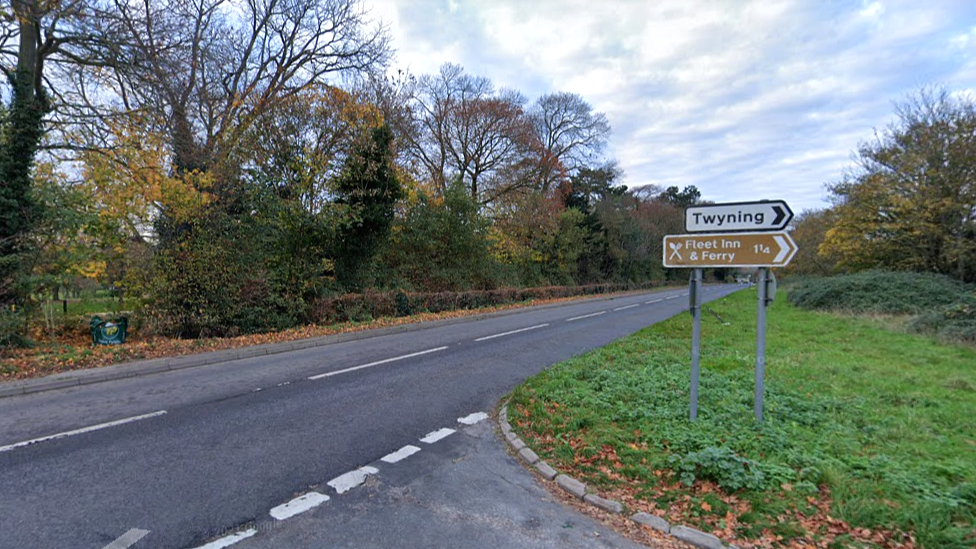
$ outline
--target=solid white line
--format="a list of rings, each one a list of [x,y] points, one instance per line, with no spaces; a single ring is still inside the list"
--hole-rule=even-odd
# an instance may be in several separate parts
[[[134,528],[129,530],[124,534],[102,549],[127,549],[148,534],[149,530],[143,530]]]
[[[566,319],[567,322],[582,319],[598,316],[606,313],[606,311],[601,311],[594,313]]]
[[[205,545],[197,547],[196,549],[224,549],[238,542],[251,537],[257,534],[257,530],[253,528],[249,528],[249,529],[217,539]]]
[[[453,429],[445,428],[427,434],[421,441],[428,444],[432,444],[447,437],[455,432]]]
[[[282,521],[312,509],[330,500],[329,496],[316,492],[309,492],[271,509],[269,513],[276,520]]]
[[[364,483],[368,475],[377,474],[379,470],[370,466],[365,466],[358,469],[348,472],[333,479],[326,484],[335,489],[338,494],[344,493]]]
[[[525,328],[510,331],[506,332],[483,337],[477,339],[474,341],[478,342],[495,338],[514,334],[527,331],[545,327],[550,326],[547,322],[546,324],[542,324]]]
[[[457,422],[467,425],[474,425],[488,418],[488,414],[483,412],[477,412],[461,418],[458,418]]]
[[[662,299],[656,299],[654,300],[653,300],[645,302],[645,304],[649,304],[658,303],[664,300]]]
[[[308,378],[310,380],[316,380],[371,367],[423,355],[448,349],[448,346],[445,346],[400,356],[382,360],[341,370],[315,375]]]
[[[636,307],[637,307],[641,304],[631,304],[633,305],[624,306],[613,309],[615,311],[620,311]]]
[[[0,452],[3,452],[30,445],[94,431],[163,415],[168,413],[164,410],[151,413],[122,419],[114,421],[73,430],[13,444],[0,447]]]
[[[402,448],[381,458],[381,461],[392,464],[400,461],[422,450],[415,446],[407,445]]]

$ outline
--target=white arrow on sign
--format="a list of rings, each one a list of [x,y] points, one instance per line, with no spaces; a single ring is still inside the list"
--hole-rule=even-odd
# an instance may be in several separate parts
[[[787,241],[786,238],[780,235],[774,235],[774,239],[776,244],[780,246],[780,250],[773,260],[773,264],[780,264],[793,249]]]
[[[793,213],[784,200],[713,204],[690,207],[686,209],[686,230],[691,233],[714,232],[753,232],[776,231],[784,229],[793,218]]]

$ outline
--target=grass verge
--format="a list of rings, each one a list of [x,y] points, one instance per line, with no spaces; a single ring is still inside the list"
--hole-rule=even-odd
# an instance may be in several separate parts
[[[768,313],[766,421],[758,426],[752,416],[753,373],[755,350],[755,290],[740,292],[709,305],[718,315],[703,314],[702,371],[698,422],[688,422],[690,316],[683,315],[545,371],[514,390],[509,412],[515,431],[556,468],[585,480],[634,510],[651,511],[677,523],[700,527],[742,547],[914,547],[959,549],[976,545],[976,349],[943,345],[930,338],[889,330],[883,321],[799,310],[779,300]]]
[[[230,337],[183,339],[131,334],[124,345],[104,346],[93,346],[89,337],[76,329],[57,338],[38,339],[31,347],[24,348],[0,347],[0,382],[40,377],[67,371],[96,368],[131,361],[188,355],[198,353],[347,333],[419,322],[462,317],[538,305],[592,299],[594,294],[560,298],[537,299],[503,305],[430,313],[424,312],[398,317],[382,317],[359,321],[350,321],[325,325],[309,325],[273,332]],[[663,291],[669,288],[660,288],[652,291]]]

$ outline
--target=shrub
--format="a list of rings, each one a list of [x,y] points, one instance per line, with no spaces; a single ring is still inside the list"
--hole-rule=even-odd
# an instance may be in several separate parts
[[[971,343],[976,343],[976,294],[964,295],[958,302],[916,316],[909,324],[909,329],[916,332],[932,334],[949,341],[959,341]]]
[[[394,292],[369,291],[362,294],[347,294],[323,298],[314,305],[311,315],[313,321],[322,324],[349,321],[358,321],[385,316],[406,316],[420,311],[432,313],[490,307],[537,299],[552,299],[653,287],[652,283],[638,284],[603,284],[583,286],[565,286],[530,288],[507,288],[479,291],[416,293],[409,293],[398,290]]]
[[[950,305],[969,289],[966,285],[943,275],[927,273],[877,271],[867,271],[860,273],[823,278],[807,278],[797,283],[788,294],[789,301],[794,305],[807,309],[841,311],[856,313],[887,314],[915,314],[936,308]]]

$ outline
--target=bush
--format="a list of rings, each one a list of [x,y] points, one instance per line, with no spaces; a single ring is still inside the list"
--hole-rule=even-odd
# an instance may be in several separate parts
[[[19,347],[28,346],[30,343],[24,333],[25,321],[24,314],[19,311],[15,312],[6,307],[0,307],[0,348],[5,347]]]
[[[823,278],[807,278],[797,283],[789,292],[788,299],[793,305],[807,309],[876,314],[915,314],[950,305],[970,289],[966,285],[943,275],[907,272],[867,271],[860,273]]]
[[[976,343],[976,294],[965,295],[957,302],[917,316],[909,323],[909,329],[916,332],[932,334],[949,341],[959,341],[971,343]]]
[[[652,283],[638,284],[602,284],[582,286],[556,286],[533,288],[507,288],[478,291],[417,293],[407,293],[400,290],[393,292],[379,292],[371,291],[361,294],[347,294],[320,299],[314,306],[311,314],[313,322],[326,324],[349,321],[361,321],[379,317],[405,316],[418,312],[434,313],[496,306],[538,299],[555,299],[583,295],[592,295],[653,287]]]

